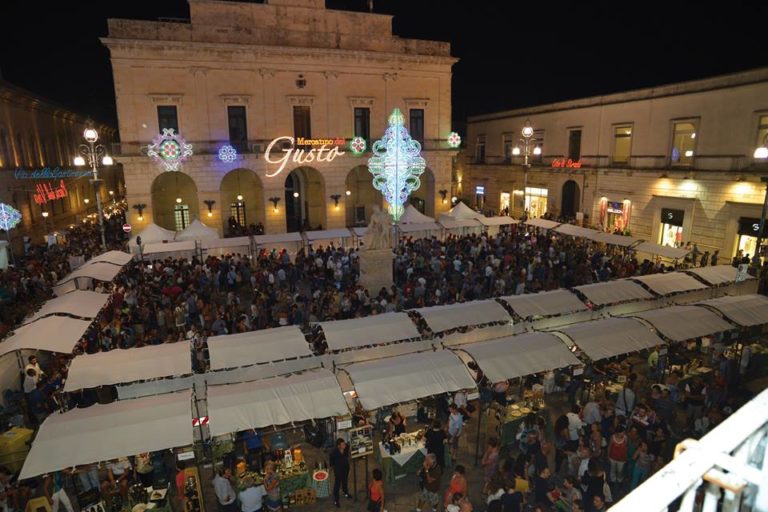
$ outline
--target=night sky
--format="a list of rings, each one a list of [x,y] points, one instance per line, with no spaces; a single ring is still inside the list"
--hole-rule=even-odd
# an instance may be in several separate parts
[[[458,127],[469,115],[639,88],[739,71],[768,65],[768,2],[726,2],[721,10],[705,7],[703,2],[618,2],[604,3],[570,2],[566,8],[554,2],[425,0],[374,0],[374,12],[394,15],[394,32],[403,37],[451,41],[453,55],[462,60],[454,67],[453,92],[453,118]],[[0,6],[0,73],[9,81],[101,121],[116,123],[113,86],[108,54],[97,38],[106,35],[106,19],[110,17],[153,19],[160,17],[186,18],[190,14],[185,0],[131,1],[64,1],[52,4],[31,0],[3,0]],[[367,0],[326,0],[327,8],[367,11]]]

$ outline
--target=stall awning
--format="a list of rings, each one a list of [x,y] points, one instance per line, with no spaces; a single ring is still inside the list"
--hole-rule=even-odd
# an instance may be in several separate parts
[[[444,228],[441,225],[435,222],[424,223],[402,224],[398,228],[401,233],[408,233],[426,231],[440,231]]]
[[[86,264],[72,272],[57,283],[59,285],[63,284],[78,278],[91,278],[99,281],[110,282],[114,279],[117,274],[121,272],[122,267],[106,262],[96,262],[98,263]]]
[[[102,262],[110,263],[116,265],[123,266],[129,262],[130,262],[133,257],[131,254],[120,251],[108,251],[93,258],[87,261],[85,265]]]
[[[52,413],[41,425],[18,479],[26,479],[54,471],[143,453],[190,445],[193,443],[192,423],[189,392],[176,393],[114,402],[106,405],[95,405],[82,409],[74,409],[62,414]]]
[[[192,373],[191,359],[192,355],[189,342],[181,342],[123,350],[119,349],[75,357],[72,361],[65,384],[64,391],[74,391],[80,389],[159,378],[188,375]]]
[[[738,273],[738,269],[730,265],[716,265],[718,266],[713,266],[697,268],[693,268],[685,270],[686,273],[693,274],[697,276],[706,282],[713,286],[732,283],[736,282],[736,277]],[[745,279],[754,279],[753,277],[747,274]]]
[[[664,344],[663,340],[657,336],[646,326],[637,320],[628,318],[609,318],[605,319],[575,324],[558,330],[567,336],[592,360],[598,360],[641,350]]]
[[[312,354],[309,345],[300,329],[296,325],[284,327],[211,337],[207,341],[209,349],[211,370],[240,367],[249,365],[266,363],[288,359],[308,356]]]
[[[457,356],[450,351],[443,350],[435,352],[424,352],[353,364],[345,368],[351,379],[363,408],[369,411],[385,406],[463,389],[475,388],[475,383],[465,366]]]
[[[455,219],[441,218],[438,223],[446,229],[473,228],[480,227],[483,225],[476,219]]]
[[[466,345],[461,345],[454,347],[468,352],[491,382],[496,382],[569,366],[582,364],[558,337],[548,333],[536,332]]]
[[[648,253],[670,259],[677,259],[684,258],[685,256],[690,250],[679,248],[675,248],[647,242],[642,242],[633,248],[640,253]]]
[[[621,302],[654,298],[653,295],[638,284],[630,280],[623,279],[614,281],[580,286],[573,288],[585,296],[592,304],[600,306],[621,303]]]
[[[365,317],[320,323],[330,350],[341,350],[356,347],[375,345],[416,338],[420,338],[420,334],[416,326],[410,318],[407,313],[387,313]]]
[[[577,237],[590,238],[588,237],[594,236],[600,232],[596,230],[579,226],[571,224],[562,224],[553,229],[554,231],[562,234]]]
[[[142,252],[144,256],[167,253],[193,253],[196,248],[195,240],[183,240],[185,241],[180,241],[165,243],[160,242],[158,243],[148,243],[144,245]]]
[[[77,343],[82,337],[92,322],[66,317],[53,317],[42,318],[27,325],[15,329],[14,334],[0,344],[0,356],[18,350],[28,349],[33,350],[43,350],[67,354],[71,353]]]
[[[250,238],[246,236],[238,237],[219,239],[202,239],[202,247],[206,249],[237,248],[245,248],[247,250],[250,246]]]
[[[603,232],[597,232],[592,235],[586,236],[591,240],[602,243],[624,247],[628,247],[639,242],[640,240],[632,237]]]
[[[317,369],[286,377],[276,377],[247,383],[213,386],[209,387],[207,396],[209,423],[211,435],[216,436],[249,429],[283,425],[295,422],[345,415],[349,412],[340,387],[333,373],[325,369]]]
[[[729,330],[735,328],[719,316],[708,309],[696,306],[680,305],[659,309],[646,311],[632,314],[631,316],[643,319],[650,323],[660,333],[672,341],[680,342]]]
[[[575,295],[571,292],[567,290],[553,290],[555,291],[501,297],[501,300],[508,304],[517,315],[523,318],[535,317],[547,317],[583,311],[588,309],[584,303]]]
[[[106,294],[89,291],[81,291],[77,290],[48,301],[34,315],[23,323],[27,324],[48,316],[58,314],[65,315],[70,315],[85,319],[93,319],[110,299],[110,295]]]
[[[511,217],[507,216],[496,216],[494,217],[480,217],[476,220],[478,220],[485,226],[496,226],[516,224],[518,221]]]
[[[481,325],[496,322],[508,322],[512,319],[505,309],[495,300],[482,300],[454,304],[421,308],[416,310],[422,317],[433,332],[437,333],[464,326]]]
[[[768,297],[761,295],[742,295],[738,296],[727,296],[700,302],[696,304],[714,308],[728,319],[737,324],[746,327],[761,325],[768,323]]]
[[[632,279],[642,283],[655,293],[663,296],[683,292],[708,288],[707,286],[693,277],[681,272],[672,272],[660,274],[652,274],[634,277]]]
[[[303,232],[309,242],[321,240],[330,240],[351,238],[352,234],[349,229],[333,229],[329,230],[316,230]]]
[[[561,223],[541,218],[532,218],[534,219],[529,219],[524,222],[525,225],[530,226],[546,229],[553,229],[561,224]]]
[[[300,233],[296,232],[290,233],[283,233],[266,235],[262,235],[254,236],[254,240],[258,245],[269,244],[274,244],[294,242],[301,243],[303,240]]]

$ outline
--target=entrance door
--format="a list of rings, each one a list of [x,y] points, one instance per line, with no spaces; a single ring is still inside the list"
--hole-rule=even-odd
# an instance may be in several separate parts
[[[569,180],[564,183],[562,190],[562,198],[561,215],[566,218],[575,218],[578,209],[580,196],[578,184],[573,180]]]

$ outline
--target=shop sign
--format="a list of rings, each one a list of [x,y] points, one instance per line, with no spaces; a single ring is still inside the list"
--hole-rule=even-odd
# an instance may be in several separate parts
[[[739,224],[738,235],[745,235],[755,237],[757,237],[760,230],[760,219],[754,218],[739,218]],[[763,234],[762,237],[766,237],[766,225],[763,230]]]
[[[302,137],[296,138],[288,136],[282,136],[272,140],[267,147],[264,156],[268,163],[278,165],[277,169],[266,173],[266,177],[275,177],[283,171],[289,161],[301,166],[314,162],[332,162],[336,157],[346,154],[338,148],[345,146],[344,138],[326,139],[309,139]],[[283,154],[279,157],[272,155],[273,149],[276,144],[280,146]]]
[[[484,195],[485,193],[485,186],[476,186],[476,194],[479,195]]]
[[[14,170],[14,179],[51,179],[74,178],[80,178],[92,175],[92,170],[62,169],[58,167],[52,168],[45,168],[32,170],[18,169]]]
[[[556,159],[552,161],[551,168],[581,168],[582,165],[580,161],[574,161],[569,158],[567,159]]]
[[[617,202],[608,202],[607,205],[607,211],[608,213],[617,214],[623,214],[623,203]]]
[[[68,192],[64,180],[62,179],[58,187],[54,188],[49,182],[45,184],[39,184],[35,186],[34,202],[39,205],[43,205],[50,201],[63,198],[68,196]]]
[[[684,210],[670,209],[666,208],[662,208],[661,215],[661,222],[665,224],[677,226],[682,227],[683,225],[684,214]]]

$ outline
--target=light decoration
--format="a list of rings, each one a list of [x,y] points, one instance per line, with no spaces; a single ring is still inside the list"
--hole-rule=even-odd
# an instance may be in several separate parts
[[[8,232],[20,223],[22,217],[20,212],[8,204],[0,203],[0,228]]]
[[[461,139],[460,135],[456,132],[451,132],[448,137],[447,140],[449,147],[453,148],[457,148],[459,147],[461,143]]]
[[[367,143],[365,139],[359,136],[355,136],[350,142],[349,147],[352,153],[356,156],[363,154],[367,148]]]
[[[218,151],[218,156],[219,160],[223,162],[228,163],[234,162],[237,158],[237,153],[236,149],[232,146],[227,144],[222,146]]]
[[[163,133],[157,136],[149,146],[147,154],[157,162],[164,166],[167,171],[178,171],[182,163],[193,154],[192,145],[187,143],[183,137],[179,134],[174,133],[174,129],[163,129]]]
[[[389,118],[389,125],[382,139],[375,142],[372,147],[373,156],[368,160],[369,171],[373,174],[373,187],[382,193],[389,205],[389,211],[396,223],[404,212],[404,205],[411,193],[420,187],[420,175],[425,171],[426,161],[420,156],[421,146],[419,142],[412,139],[404,125],[404,117],[399,109],[395,107]]]

